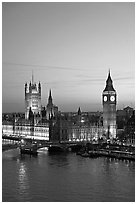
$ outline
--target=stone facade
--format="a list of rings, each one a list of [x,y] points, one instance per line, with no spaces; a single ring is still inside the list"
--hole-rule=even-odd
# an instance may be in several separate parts
[[[42,121],[36,124],[33,123],[33,121],[23,119],[19,119],[19,120],[13,123],[14,122],[3,121],[2,126],[2,131],[3,135],[9,136],[13,136],[13,135],[17,137],[28,138],[42,140],[49,140],[49,123],[46,121]]]
[[[117,95],[115,89],[113,88],[113,84],[109,71],[108,77],[106,81],[106,86],[104,90],[102,95],[103,107],[103,120],[104,136],[106,136],[106,139],[112,139],[116,138],[116,111]]]
[[[31,110],[33,114],[37,115],[37,114],[41,115],[41,85],[39,81],[39,84],[34,83],[32,79],[32,83],[31,81],[28,86],[27,82],[25,85],[25,119],[29,119],[29,113]]]

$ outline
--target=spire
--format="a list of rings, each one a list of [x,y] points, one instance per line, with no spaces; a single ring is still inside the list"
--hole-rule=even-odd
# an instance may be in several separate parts
[[[81,115],[81,111],[80,106],[78,110],[78,115]]]
[[[31,107],[29,109],[29,119],[30,121],[33,117],[33,113]]]
[[[106,82],[108,85],[112,85],[112,80],[110,74],[110,68],[109,71],[108,77]]]
[[[109,76],[110,74],[110,67],[109,69]]]
[[[50,89],[48,101],[49,104],[52,104],[52,98],[51,93],[51,89]]]
[[[41,93],[41,87],[40,80],[38,86],[39,93]]]
[[[104,90],[105,91],[115,91],[115,89],[113,87],[113,82],[111,78],[110,72],[110,68],[109,70],[108,77],[106,81],[106,86]]]
[[[109,67],[108,78],[111,78],[110,73],[110,69]]]
[[[27,90],[27,81],[25,84],[25,93]]]
[[[51,94],[51,90],[50,88],[49,98],[52,98]]]
[[[32,85],[34,82],[33,70],[32,71]]]

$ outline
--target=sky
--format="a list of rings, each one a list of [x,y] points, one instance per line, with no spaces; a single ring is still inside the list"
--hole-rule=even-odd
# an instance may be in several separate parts
[[[27,81],[29,83],[32,77],[32,69],[34,74],[34,80],[37,84],[40,81],[42,85],[42,105],[46,107],[50,88],[52,91],[53,103],[58,106],[60,111],[77,111],[79,106],[84,111],[102,111],[102,93],[106,83],[109,68],[118,100],[117,109],[121,109],[127,106],[134,107],[135,103],[135,12],[134,3],[130,2],[96,3],[92,2],[84,3],[80,2],[76,3],[69,2],[59,3],[53,3],[44,2],[40,3],[16,2],[3,2],[2,5],[2,112],[25,112],[25,96],[24,85]]]

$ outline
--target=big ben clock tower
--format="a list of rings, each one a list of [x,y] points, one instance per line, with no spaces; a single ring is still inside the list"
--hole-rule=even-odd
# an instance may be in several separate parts
[[[115,88],[114,90],[113,86],[113,82],[110,75],[110,70],[108,76],[108,77],[106,81],[106,86],[104,90],[102,95],[103,103],[103,123],[104,133],[107,139],[111,139],[116,138],[116,103],[117,101]]]

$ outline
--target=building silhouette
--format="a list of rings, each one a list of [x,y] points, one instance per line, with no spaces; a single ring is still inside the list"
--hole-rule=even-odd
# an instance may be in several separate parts
[[[128,144],[135,145],[135,110],[132,108],[128,106],[126,107],[121,110],[117,110],[117,138],[119,139],[120,143],[124,143]]]
[[[117,96],[116,92],[113,86],[113,82],[110,75],[110,71],[109,69],[108,77],[106,81],[106,86],[104,90],[103,91],[102,97],[103,107],[103,123],[104,135],[106,138],[107,139],[111,139],[109,140],[116,138],[116,110]]]
[[[133,108],[128,106],[122,110],[116,110],[117,100],[117,95],[116,91],[113,86],[113,82],[109,71],[107,79],[105,88],[103,91],[102,96],[103,112],[82,112],[80,106],[76,112],[65,113],[58,111],[58,107],[54,105],[53,100],[51,88],[49,92],[48,102],[46,106],[41,107],[41,86],[40,81],[38,84],[34,83],[33,74],[32,75],[32,80],[29,84],[25,83],[25,114],[21,115],[19,114],[10,115],[6,115],[2,117],[2,134],[28,138],[41,140],[60,141],[89,141],[93,142],[102,139],[111,141],[117,137],[119,141],[134,144],[135,140],[135,117]]]

